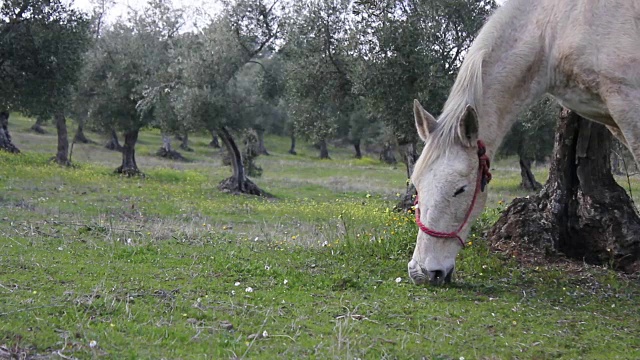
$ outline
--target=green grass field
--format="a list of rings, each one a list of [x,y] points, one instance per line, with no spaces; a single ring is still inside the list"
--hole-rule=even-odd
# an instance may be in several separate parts
[[[381,164],[373,158],[354,160],[350,149],[330,148],[332,161],[320,161],[309,144],[300,143],[297,156],[287,154],[288,140],[269,136],[266,144],[272,155],[258,158],[265,174],[254,182],[275,196],[275,200],[231,195],[218,191],[217,184],[231,173],[222,165],[220,151],[209,148],[207,136],[194,136],[186,164],[153,157],[160,144],[159,132],[152,129],[141,134],[136,159],[146,178],[122,178],[112,173],[120,162],[120,154],[103,149],[102,145],[74,145],[72,159],[76,166],[64,169],[48,162],[56,148],[54,128],[46,136],[28,133],[32,120],[14,116],[9,126],[22,155],[0,154],[0,358],[65,359],[307,359],[640,359],[640,283],[604,268],[571,263],[527,268],[500,254],[492,253],[480,234],[497,218],[502,203],[527,193],[517,190],[519,171],[510,159],[495,163],[489,206],[475,225],[470,246],[459,255],[454,284],[441,287],[416,287],[407,280],[406,266],[414,247],[416,229],[411,215],[390,211],[405,187],[404,168]],[[632,189],[640,195],[640,182],[633,178]],[[543,181],[546,170],[537,168],[536,175]],[[88,133],[93,140],[104,142],[97,134]]]

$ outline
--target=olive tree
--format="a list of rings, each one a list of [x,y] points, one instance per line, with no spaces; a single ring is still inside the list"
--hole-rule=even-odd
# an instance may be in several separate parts
[[[286,39],[285,51],[287,62],[287,102],[289,106],[289,116],[293,119],[296,130],[320,145],[320,159],[329,159],[327,141],[336,134],[340,123],[347,123],[354,106],[355,98],[352,92],[351,65],[352,58],[349,51],[349,37],[352,30],[351,1],[346,0],[298,1],[295,11],[296,15]]]
[[[521,187],[528,190],[539,190],[543,187],[536,179],[531,170],[533,161],[543,161],[552,154],[554,127],[556,121],[559,105],[549,97],[545,97],[520,114],[519,119],[510,131],[501,147],[499,151],[500,155],[517,155],[519,158],[519,162],[521,170]]]
[[[59,148],[55,159],[60,163],[67,163],[68,143],[66,135],[66,122],[65,112],[69,104],[71,89],[75,83],[82,63],[82,54],[88,46],[88,20],[85,15],[69,7],[59,0],[7,0],[0,5],[0,84],[0,148],[12,152],[19,152],[18,148],[13,144],[8,128],[9,111],[19,111],[27,115],[45,118],[55,116],[59,137]]]
[[[403,148],[408,178],[411,174],[417,157],[418,139],[411,116],[412,112],[411,105],[415,97],[432,109],[441,109],[466,52],[486,18],[496,6],[495,0],[437,0],[429,1],[407,0],[390,2],[385,0],[361,0],[356,2],[354,13],[358,20],[358,53],[361,59],[354,79],[359,92],[365,94],[372,113],[377,114],[395,133],[398,143]],[[400,208],[410,208],[415,190],[409,182],[406,193]]]

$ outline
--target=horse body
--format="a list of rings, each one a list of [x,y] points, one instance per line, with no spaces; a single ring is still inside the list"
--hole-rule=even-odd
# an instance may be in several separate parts
[[[414,112],[419,135],[425,142],[425,147],[416,164],[412,178],[420,199],[421,221],[429,228],[448,233],[459,227],[472,201],[473,188],[477,175],[476,139],[482,139],[486,144],[488,155],[492,157],[515,121],[519,112],[545,93],[551,94],[564,106],[588,119],[605,124],[626,143],[638,161],[640,157],[640,23],[640,0],[510,0],[489,19],[470,48],[438,121],[415,102]],[[413,257],[409,265],[409,276],[417,283],[429,282],[438,283],[450,278],[460,246],[455,240],[436,238],[419,231]],[[484,206],[487,192],[481,192],[470,219],[476,219]],[[470,224],[460,230],[460,236],[466,239]]]

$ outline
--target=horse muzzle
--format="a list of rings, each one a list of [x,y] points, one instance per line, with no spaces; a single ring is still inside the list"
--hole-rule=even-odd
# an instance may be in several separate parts
[[[408,264],[408,275],[416,285],[420,285],[424,284],[428,282],[431,285],[441,285],[445,283],[451,283],[454,270],[453,267],[447,270],[434,270],[428,271],[424,269],[420,266],[416,260],[412,259]]]

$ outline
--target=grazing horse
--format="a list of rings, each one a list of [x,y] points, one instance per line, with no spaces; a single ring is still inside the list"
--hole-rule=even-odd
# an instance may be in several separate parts
[[[425,146],[416,164],[411,179],[417,190],[416,220],[420,228],[413,256],[408,265],[409,277],[417,284],[428,282],[438,284],[451,281],[457,254],[463,246],[473,221],[482,212],[487,196],[484,186],[490,179],[488,164],[512,126],[519,112],[546,93],[556,98],[560,104],[586,118],[606,125],[632,152],[637,163],[640,158],[640,0],[510,0],[493,14],[481,30],[467,54],[441,114],[437,120],[414,100],[414,113],[417,131]]]

